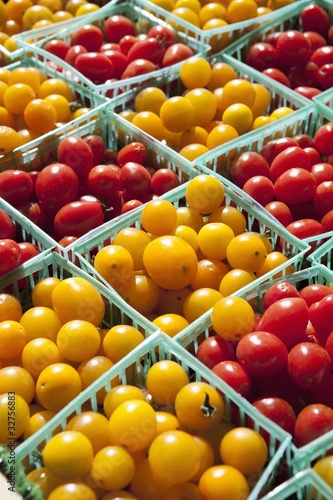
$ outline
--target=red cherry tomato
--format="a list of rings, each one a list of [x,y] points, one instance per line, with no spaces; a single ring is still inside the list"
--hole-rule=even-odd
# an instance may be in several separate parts
[[[30,220],[40,228],[45,230],[47,222],[47,216],[45,212],[39,203],[34,201],[27,201],[17,206],[17,210]]]
[[[290,68],[287,74],[288,78],[293,89],[300,86],[304,86],[317,88],[319,86],[318,77],[319,66],[313,61],[307,61],[297,65]]]
[[[329,210],[322,218],[321,221],[320,221],[323,227],[325,232],[328,232],[333,231],[333,210]]]
[[[314,31],[320,34],[324,37],[326,37],[331,24],[329,16],[325,9],[319,5],[312,3],[304,7],[301,12],[300,15],[303,31]]]
[[[255,42],[248,50],[246,56],[246,63],[253,68],[259,71],[263,71],[264,69],[271,68],[276,66],[278,61],[278,57],[276,48],[272,44],[265,42]]]
[[[312,199],[316,190],[316,181],[313,175],[308,171],[303,168],[291,168],[279,176],[274,183],[274,193],[276,199],[285,203],[288,205],[298,205],[306,202]]]
[[[130,35],[126,35],[120,39],[119,44],[120,51],[126,56],[133,45],[139,41],[139,38],[136,36]]]
[[[249,375],[246,370],[239,362],[231,360],[226,360],[218,363],[212,368],[212,372],[214,373],[223,380],[238,393],[244,397],[248,397],[251,391],[251,379]]]
[[[324,65],[333,63],[333,47],[328,45],[325,45],[325,46],[317,48],[311,55],[311,56],[310,60],[316,64],[318,68],[319,68]]]
[[[31,194],[33,190],[33,182],[31,176],[26,172],[20,170],[11,169],[0,172],[0,197],[9,203],[15,206],[27,200]]]
[[[35,189],[37,198],[41,208],[43,210],[47,213],[56,214],[59,209],[66,204],[76,199],[79,189],[79,181],[77,176],[73,169],[66,164],[60,163],[52,163],[44,168],[40,173],[36,181],[36,185]]]
[[[98,52],[104,40],[103,31],[96,25],[87,23],[75,29],[71,36],[70,44],[71,46],[80,45],[84,46],[88,52]]]
[[[333,294],[328,294],[317,302],[313,303],[308,309],[309,319],[315,330],[316,335],[320,344],[325,345],[328,336],[333,329]]]
[[[4,210],[0,208],[0,240],[5,239],[15,240],[16,230],[15,224],[14,223],[11,218]]]
[[[67,236],[74,236],[79,237],[85,234],[92,229],[100,226],[104,222],[104,217],[101,205],[99,202],[79,201],[74,201],[63,206],[56,214],[54,220],[54,229],[57,234],[62,237]]]
[[[316,180],[318,185],[326,181],[333,181],[333,165],[327,162],[321,162],[314,164],[311,168],[311,172],[314,176]]]
[[[296,419],[294,437],[296,446],[300,447],[304,446],[315,439],[325,434],[333,429],[333,409],[326,405],[320,404],[309,404],[299,412]]]
[[[285,203],[278,201],[272,201],[265,206],[265,210],[266,210],[273,216],[284,226],[286,226],[291,223],[293,218],[292,213],[290,209]]]
[[[135,199],[134,199],[124,203],[122,207],[121,212],[123,214],[135,209],[143,205],[142,201]]]
[[[120,169],[117,165],[107,164],[101,164],[93,167],[90,171],[88,175],[87,182],[87,186],[92,195],[98,198],[109,198],[115,193],[120,190],[122,184],[120,178]]]
[[[241,153],[233,160],[230,169],[230,173],[232,181],[238,186],[242,188],[247,180],[257,175],[265,176],[269,178],[270,174],[269,165],[265,157],[262,154],[252,151]]]
[[[162,67],[168,67],[172,65],[176,64],[194,55],[193,49],[184,43],[179,42],[173,44],[166,48],[163,56],[162,63]]]
[[[157,39],[157,38],[154,37],[141,40],[133,45],[130,49],[127,55],[128,62],[134,61],[138,59],[145,59],[150,61],[157,65],[161,64],[165,49],[162,43]]]
[[[321,94],[322,90],[318,88],[314,87],[300,86],[294,88],[294,91],[306,98],[311,100],[316,96],[320,94]]]
[[[288,372],[290,377],[296,385],[305,390],[311,390],[322,382],[331,369],[331,360],[329,355],[325,349],[316,343],[304,342],[300,342],[289,351],[288,358]]]
[[[99,164],[103,161],[106,149],[106,146],[105,141],[102,136],[101,136],[97,134],[90,134],[82,139],[89,145],[93,153],[94,159],[94,165],[98,165]]]
[[[262,73],[268,77],[273,79],[289,88],[291,88],[291,84],[289,79],[285,73],[281,70],[277,68],[267,68],[262,71]]]
[[[290,67],[294,66],[301,63],[308,61],[311,53],[310,45],[308,40],[303,33],[297,30],[288,30],[280,34],[277,40],[276,47],[277,52],[279,61],[284,65]]]
[[[303,33],[304,35],[308,40],[310,44],[311,52],[311,54],[317,49],[326,45],[327,45],[327,42],[325,38],[320,34],[314,31],[304,31]]]
[[[86,178],[89,172],[94,165],[94,155],[92,150],[88,143],[83,138],[72,136],[68,136],[60,141],[57,150],[58,162],[66,164],[72,168],[80,180]]]
[[[319,235],[324,233],[324,229],[321,223],[313,219],[307,218],[305,219],[296,220],[289,224],[286,228],[289,232],[295,236],[300,239],[304,239]]]
[[[206,366],[209,368],[213,368],[217,363],[224,361],[235,361],[236,358],[234,349],[231,343],[225,340],[218,336],[214,335],[206,338],[201,342],[198,348],[196,355],[199,360]]]
[[[119,43],[122,37],[129,35],[136,36],[136,31],[135,24],[131,20],[126,17],[122,15],[112,15],[104,21],[103,28],[104,34],[107,42],[112,42]]]
[[[131,78],[149,73],[150,73],[157,70],[158,68],[153,62],[148,60],[144,59],[141,58],[130,62],[124,71],[121,76],[121,80],[128,79],[126,78]]]
[[[262,397],[252,402],[252,404],[255,408],[272,421],[278,425],[287,432],[292,435],[294,434],[294,430],[296,418],[296,415],[291,405],[285,399],[277,397]]]
[[[2,276],[16,268],[19,264],[21,253],[20,247],[16,241],[9,239],[0,239],[0,276]]]
[[[313,304],[320,301],[320,300],[328,295],[333,294],[333,289],[323,284],[318,283],[316,284],[310,284],[302,288],[299,293],[300,297],[304,299],[309,307]]]
[[[52,54],[58,57],[63,60],[65,60],[66,55],[68,51],[70,48],[70,44],[62,40],[55,39],[51,40],[50,40],[43,45],[43,49]]]
[[[319,153],[326,156],[329,156],[333,154],[333,123],[330,122],[323,125],[316,131],[314,136],[315,146]]]
[[[257,175],[247,180],[243,186],[243,191],[250,196],[260,204],[264,206],[273,200],[274,196],[274,186],[272,181],[268,178],[264,176]]]
[[[117,157],[117,164],[121,167],[128,162],[133,162],[141,164],[143,166],[145,166],[147,161],[147,148],[143,143],[139,142],[132,142],[127,145],[122,147],[119,151]]]
[[[264,144],[262,148],[259,152],[267,161],[270,166],[274,159],[274,158],[287,148],[299,146],[295,139],[288,137],[282,137],[284,138],[272,139],[265,144]]]
[[[333,181],[326,181],[319,184],[316,188],[313,198],[314,207],[316,211],[320,216],[324,216],[328,212],[333,209]]]
[[[159,196],[179,186],[180,184],[180,180],[176,173],[172,170],[167,168],[162,168],[153,173],[151,180],[151,186],[153,193]]]
[[[65,62],[73,66],[75,66],[75,61],[77,57],[81,54],[89,53],[88,52],[88,50],[82,45],[74,45],[69,48],[69,49],[64,58]]]
[[[149,173],[146,168],[139,164],[134,162],[127,162],[121,167],[120,172],[120,178],[122,189],[127,196],[131,198],[135,198],[139,199],[143,196],[147,194],[151,191],[151,177]]]
[[[109,79],[113,78],[114,74],[114,66],[113,62],[109,59],[105,53],[95,52],[89,52],[78,55],[75,60],[74,67],[87,78],[97,85],[105,83]]]
[[[156,24],[150,28],[147,34],[148,39],[149,38],[155,38],[166,47],[167,47],[175,43],[177,39],[175,31],[170,27],[162,25]]]
[[[270,165],[270,177],[273,182],[275,182],[281,174],[292,168],[302,168],[309,171],[311,167],[309,157],[304,150],[299,146],[293,146],[284,150],[277,155],[272,161]]]
[[[324,90],[330,89],[333,85],[333,63],[329,63],[331,64],[325,64],[320,67],[317,73],[318,82],[321,89]]]
[[[300,297],[299,293],[296,287],[291,283],[286,281],[282,281],[271,285],[265,293],[263,299],[263,305],[265,310],[272,304],[278,300],[285,298],[294,297]]]
[[[122,52],[119,50],[110,49],[108,50],[103,50],[101,53],[108,57],[112,63],[113,67],[113,78],[118,79],[119,79],[126,68],[128,64],[128,60],[126,55]]]

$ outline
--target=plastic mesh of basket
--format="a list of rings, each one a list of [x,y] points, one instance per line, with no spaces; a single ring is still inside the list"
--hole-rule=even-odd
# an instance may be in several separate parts
[[[313,98],[313,102],[315,103],[316,108],[318,112],[319,113],[329,121],[332,122],[333,120],[333,88],[331,88],[327,90],[318,95]]]
[[[333,496],[333,490],[313,469],[305,469],[275,488],[270,492],[262,497],[262,500],[286,500],[293,498],[296,500],[330,500]]]
[[[206,381],[214,387],[221,389],[224,395],[225,407],[225,421],[234,425],[245,425],[249,417],[254,423],[254,427],[257,431],[264,430],[269,434],[269,460],[266,466],[250,494],[247,500],[255,500],[262,490],[266,490],[268,485],[273,482],[277,474],[280,462],[290,441],[290,436],[280,428],[261,414],[251,405],[183,348],[162,332],[157,332],[148,338],[103,375],[62,410],[43,427],[27,440],[16,448],[16,459],[21,460],[29,458],[31,462],[36,464],[36,452],[40,443],[51,438],[53,430],[60,426],[64,429],[70,417],[75,413],[79,414],[84,404],[89,402],[93,410],[97,411],[96,393],[103,388],[108,392],[111,388],[111,382],[115,377],[119,377],[121,383],[132,384],[144,387],[147,373],[150,367],[160,359],[171,359],[179,363],[188,373],[191,381],[198,380]],[[231,415],[231,404],[234,408]]]
[[[168,25],[167,22],[151,13],[142,3],[142,0],[134,0],[131,2],[113,2],[94,12],[84,17],[84,19],[79,16],[72,21],[66,28],[57,31],[42,39],[40,34],[34,36],[34,30],[17,37],[17,44],[25,51],[34,55],[42,56],[44,51],[42,47],[48,41],[54,39],[61,39],[70,44],[71,37],[75,30],[84,24],[93,23],[102,29],[105,20],[112,15],[124,15],[135,23],[139,32],[147,33],[152,26],[159,25]],[[115,96],[120,90],[125,91],[153,80],[160,76],[169,74],[171,68],[163,68],[146,74],[125,79],[109,83],[100,84],[96,84],[76,71],[73,67],[57,57],[54,57],[57,65],[65,69],[68,74],[72,72],[75,77],[79,74],[81,79],[97,93],[104,96],[111,92]],[[200,41],[188,36],[181,32],[176,31],[177,42],[181,42],[192,48],[194,54],[205,56],[208,52],[211,46],[205,44]],[[172,66],[179,69],[181,63],[177,63]]]
[[[318,263],[326,265],[329,269],[332,269],[333,257],[333,241],[332,237],[322,245],[315,250],[309,257],[313,263],[314,266]]]
[[[106,147],[119,150],[123,146],[135,141],[140,142],[146,146],[147,154],[147,164],[159,168],[167,168],[175,172],[181,184],[198,174],[196,171],[186,165],[179,164],[175,158],[171,149],[158,142],[153,142],[138,129],[129,127],[126,120],[121,121],[119,117],[109,111],[107,102],[67,124],[32,142],[21,147],[11,154],[6,155],[6,163],[2,164],[0,168],[13,168],[30,171],[36,169],[36,161],[41,168],[57,160],[56,151],[59,144],[64,138],[72,136],[83,137],[96,133],[104,139]],[[27,223],[33,228],[40,239],[48,242],[48,248],[55,247],[62,254],[71,257],[74,243],[64,247],[60,246],[56,240],[45,233],[27,219]],[[88,237],[89,233],[78,239],[75,244]],[[97,228],[98,233],[103,228]]]
[[[21,266],[20,270],[15,270],[7,274],[0,279],[0,289],[10,289],[13,294],[20,300],[24,311],[32,307],[31,294],[37,283],[43,279],[49,277],[56,277],[62,280],[74,276],[83,278],[91,284],[102,295],[106,307],[106,311],[102,326],[105,327],[110,327],[117,324],[128,324],[133,326],[143,332],[146,337],[157,331],[157,328],[143,316],[133,313],[132,308],[130,308],[111,290],[106,289],[100,283],[62,256],[55,252],[48,252],[43,254],[43,259],[32,259]],[[20,286],[20,282],[23,278],[27,281],[24,290]]]

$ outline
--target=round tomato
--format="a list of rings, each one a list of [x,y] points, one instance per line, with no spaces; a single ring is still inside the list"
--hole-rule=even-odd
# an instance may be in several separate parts
[[[168,67],[174,64],[176,64],[194,55],[193,49],[184,43],[179,42],[173,44],[166,48],[163,56],[162,63],[162,67]]]
[[[276,48],[279,61],[284,65],[290,67],[294,66],[301,63],[305,62],[309,59],[311,52],[310,44],[308,40],[303,33],[297,30],[288,30],[282,33],[277,39]]]
[[[86,23],[88,24],[84,24],[78,28],[72,33],[70,43],[71,46],[80,45],[85,47],[88,52],[98,52],[104,40],[104,36],[102,30],[96,25]]]
[[[331,367],[331,360],[329,355],[325,349],[318,344],[307,342],[300,342],[289,351],[288,358],[288,372],[290,377],[296,385],[305,390],[311,390],[323,381],[330,371]]]
[[[296,419],[294,437],[296,446],[301,447],[330,431],[333,430],[333,409],[328,406],[321,404],[309,404],[299,412]]]
[[[119,151],[117,155],[117,164],[121,167],[128,162],[134,162],[139,164],[145,167],[147,160],[147,148],[143,143],[134,141],[127,145],[122,147]]]
[[[47,213],[56,214],[58,210],[66,204],[75,200],[79,190],[79,181],[77,175],[71,167],[62,163],[52,163],[44,168],[39,174],[36,181],[35,191],[39,203],[42,209]]]
[[[276,48],[272,44],[265,42],[257,42],[251,45],[246,55],[246,63],[250,66],[257,70],[261,71],[268,68],[271,68],[277,65],[278,57]]]
[[[134,24],[131,20],[126,17],[122,15],[111,15],[104,21],[103,28],[104,34],[107,42],[113,42],[118,43],[122,37],[130,35],[135,36],[136,34],[136,29]]]
[[[152,190],[156,195],[160,196],[173,189],[180,185],[180,180],[176,173],[172,170],[167,168],[161,168],[154,173],[151,178],[151,186]]]
[[[2,209],[0,209],[0,239],[6,239],[15,240],[16,230],[15,226],[10,216]]]
[[[57,148],[57,154],[58,162],[66,164],[74,170],[80,180],[86,178],[89,172],[94,165],[94,155],[92,150],[88,143],[82,138],[73,136],[69,136],[61,140]]]
[[[31,176],[26,172],[18,170],[11,169],[5,170],[0,173],[0,197],[9,203],[15,206],[20,203],[27,200],[32,193],[33,189],[33,182]]]
[[[159,68],[153,63],[153,62],[143,58],[142,58],[131,61],[126,68],[122,74],[120,78],[122,80],[146,74],[154,71]]]
[[[87,182],[87,186],[90,193],[98,198],[109,198],[116,193],[121,190],[122,184],[120,178],[120,169],[117,165],[109,164],[98,164],[91,169],[88,175]]]
[[[21,250],[19,244],[13,240],[9,239],[2,239],[0,242],[0,276],[5,274],[16,268],[19,264],[21,254]]]
[[[105,53],[95,52],[88,52],[79,55],[75,58],[74,67],[87,78],[97,85],[105,83],[108,80],[114,77],[114,65],[111,59],[106,56]]]
[[[165,50],[163,45],[157,38],[154,37],[141,40],[133,45],[128,52],[127,56],[128,62],[131,62],[141,58],[148,60],[152,62],[157,65],[161,63]]]
[[[276,199],[285,203],[288,205],[298,205],[306,202],[312,199],[316,191],[316,181],[314,177],[310,172],[303,168],[291,168],[279,176],[274,183],[274,192]]]

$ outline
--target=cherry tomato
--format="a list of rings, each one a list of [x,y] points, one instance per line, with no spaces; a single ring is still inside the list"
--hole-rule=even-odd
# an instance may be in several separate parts
[[[319,68],[327,64],[329,64],[333,63],[333,47],[328,45],[325,45],[325,46],[317,48],[314,52],[312,52],[310,60],[317,65],[318,69]]]
[[[329,63],[331,64],[325,64],[320,67],[317,73],[318,82],[321,89],[324,90],[330,89],[333,85],[333,63]]]
[[[126,57],[130,49],[133,45],[139,41],[139,38],[133,35],[126,35],[122,37],[119,42],[119,48],[122,53],[123,53]]]
[[[248,397],[251,391],[251,379],[248,372],[246,370],[238,361],[234,360],[226,360],[218,363],[212,368],[212,371],[223,380],[237,392],[244,397]]]
[[[118,191],[121,190],[122,184],[120,177],[120,169],[117,165],[109,164],[100,164],[93,167],[88,174],[87,183],[88,188],[92,195],[98,198],[109,198]]]
[[[16,241],[9,239],[0,239],[0,277],[16,268],[19,264],[20,257],[21,255],[21,251],[20,247]]]
[[[296,385],[303,389],[308,390],[312,389],[321,383],[329,373],[331,368],[331,359],[325,348],[315,343],[305,342],[300,342],[289,351],[288,358],[288,372],[290,377]]]
[[[122,52],[119,50],[110,49],[106,50],[103,50],[102,53],[109,58],[113,65],[113,76],[115,79],[119,79],[126,68],[128,64],[128,59],[126,55]]]
[[[105,83],[108,80],[114,77],[114,65],[110,58],[109,59],[105,53],[95,52],[87,52],[77,56],[74,63],[74,67],[87,78],[97,85]]]
[[[318,185],[326,181],[333,181],[333,165],[327,162],[320,162],[313,165],[312,166],[310,171],[315,178],[317,182]]]
[[[299,297],[291,297],[276,301],[264,311],[263,315],[259,324],[260,329],[274,334],[282,340],[286,346],[288,348],[294,345],[302,338],[305,333],[309,317],[309,312],[305,300]]]
[[[147,34],[148,38],[150,38],[155,37],[158,41],[166,46],[172,45],[172,44],[176,43],[176,34],[173,28],[167,26],[156,24],[150,28]]]
[[[278,283],[272,284],[265,293],[263,299],[263,305],[265,310],[272,304],[278,300],[285,298],[294,297],[299,297],[300,295],[296,287],[292,283],[285,281],[281,281]]]
[[[285,73],[281,70],[277,68],[267,68],[262,71],[262,73],[268,77],[273,79],[289,88],[291,88],[291,84],[289,79]]]
[[[281,33],[277,40],[276,47],[277,52],[279,61],[284,65],[291,67],[301,63],[305,62],[309,59],[311,52],[310,44],[308,40],[303,33],[297,30],[288,30],[285,32]]]
[[[329,210],[322,218],[321,221],[320,221],[323,227],[325,232],[328,232],[333,231],[333,210]]]
[[[261,397],[252,402],[252,404],[254,407],[268,418],[274,422],[287,432],[292,435],[294,435],[294,431],[296,419],[295,413],[292,407],[285,399],[277,397]]]
[[[65,60],[66,55],[69,49],[70,49],[70,45],[66,42],[62,40],[54,39],[50,40],[43,45],[43,49],[52,54],[58,57],[63,60]]]
[[[218,336],[214,335],[206,338],[201,342],[198,348],[196,355],[199,360],[205,365],[209,368],[213,368],[217,363],[224,361],[235,361],[235,354],[234,349],[231,342],[225,340]]]
[[[103,31],[97,26],[93,24],[84,24],[79,27],[72,33],[70,43],[71,46],[80,45],[85,47],[88,52],[98,52],[104,40]]]
[[[157,65],[160,65],[165,51],[163,44],[156,38],[152,37],[138,42],[132,46],[127,55],[128,61],[129,63],[137,59],[145,59],[150,61]]]
[[[304,446],[315,439],[325,434],[333,429],[333,409],[328,406],[321,404],[309,404],[298,413],[295,424],[294,438],[296,446],[300,447]]]
[[[3,239],[15,240],[16,230],[15,224],[13,222],[11,218],[4,210],[0,208],[0,240]]]
[[[274,183],[279,176],[288,170],[295,167],[302,168],[306,170],[310,170],[311,165],[310,164],[309,157],[304,150],[299,146],[292,146],[285,149],[276,156],[272,161],[270,165],[270,177]]]
[[[315,148],[316,147],[304,147],[303,149],[306,153],[308,155],[311,167],[321,161],[321,157],[319,153]],[[310,170],[311,172],[311,169]]]
[[[278,201],[272,201],[265,206],[265,210],[266,210],[273,216],[284,226],[286,226],[291,223],[293,218],[292,213],[290,209],[285,203]]]
[[[74,45],[69,48],[69,49],[64,58],[64,61],[69,64],[73,66],[75,66],[75,61],[77,57],[81,54],[88,53],[88,50],[82,45]]]
[[[131,198],[139,198],[149,193],[151,189],[151,177],[149,173],[146,168],[138,163],[134,162],[127,162],[121,167],[119,175],[123,191]]]
[[[320,216],[324,216],[328,212],[333,209],[333,181],[324,181],[317,186],[313,197],[313,201],[314,207],[316,211]]]
[[[80,180],[86,178],[89,172],[94,165],[94,155],[92,150],[88,143],[82,138],[73,136],[69,136],[61,140],[57,148],[57,157],[59,162],[67,165],[72,168]]]
[[[162,168],[153,173],[151,180],[151,186],[153,193],[159,196],[179,186],[180,182],[179,178],[176,173],[172,170],[167,168]]]
[[[101,204],[99,202],[79,201],[75,201],[67,204],[60,209],[55,216],[54,221],[54,229],[61,237],[68,236],[75,236],[79,237],[102,224],[104,220]]]
[[[263,146],[259,152],[267,161],[270,166],[275,157],[288,148],[300,145],[293,138],[287,137],[283,137],[276,139],[272,139],[265,144]]]
[[[11,204],[15,206],[22,202],[27,200],[31,194],[33,189],[33,183],[30,175],[26,172],[18,170],[11,169],[0,172],[0,196],[6,201]]]
[[[138,76],[149,73],[154,71],[159,68],[153,63],[153,62],[146,59],[141,58],[130,62],[124,71],[121,76],[121,80]]]
[[[136,36],[136,29],[134,23],[129,19],[122,15],[112,15],[104,21],[103,28],[104,34],[107,42],[113,42],[118,43],[122,37],[129,35]]]
[[[328,336],[333,329],[333,294],[328,294],[317,302],[313,303],[308,310],[309,315],[309,319],[314,328],[318,339],[320,344],[324,345],[326,341]]]
[[[314,31],[303,31],[304,36],[307,38],[310,44],[311,52],[311,54],[317,49],[328,44],[325,38],[320,34]]]
[[[299,296],[304,299],[309,307],[313,304],[319,301],[326,296],[333,294],[333,290],[328,286],[319,283],[315,284],[314,283],[306,286],[301,289],[299,293]]]
[[[274,196],[274,186],[272,181],[268,178],[264,176],[258,175],[247,180],[243,186],[243,191],[254,199],[260,204],[264,206],[273,200]]]
[[[298,87],[300,86],[315,87],[315,88],[319,86],[318,81],[318,74],[319,66],[315,62],[309,61],[305,62],[297,65],[290,68],[287,74],[289,80],[292,88]]]
[[[123,214],[135,209],[143,205],[142,201],[135,199],[134,199],[124,203],[122,207],[121,212]]]
[[[79,181],[77,175],[71,167],[62,163],[51,163],[41,171],[36,181],[35,189],[37,198],[41,208],[47,213],[56,214],[58,210],[66,204],[76,199],[79,188]]]
[[[311,100],[316,96],[320,94],[321,94],[322,91],[319,89],[315,87],[299,86],[294,88],[294,91],[303,96]]]
[[[276,48],[271,44],[267,42],[257,42],[251,45],[246,54],[246,63],[250,66],[257,70],[262,71],[265,69],[275,67],[278,62],[278,56]]]
[[[176,64],[194,55],[193,49],[184,43],[179,42],[173,44],[166,48],[163,56],[162,63],[162,67],[168,67],[174,64]]]
[[[233,182],[239,187],[243,187],[246,181],[256,175],[260,175],[269,178],[270,176],[270,171],[268,162],[262,154],[250,151],[248,152],[240,153],[232,162],[230,170],[231,177]]]
[[[306,6],[301,11],[300,15],[303,31],[312,31],[316,32],[320,34],[324,37],[326,37],[331,24],[328,14],[324,8],[319,5],[313,3]]]
[[[303,239],[309,238],[313,236],[319,235],[324,233],[324,229],[321,223],[316,220],[309,218],[303,218],[305,219],[295,220],[285,227],[289,232],[298,238]]]
[[[276,199],[285,203],[290,206],[304,203],[312,199],[316,190],[316,181],[313,175],[308,171],[303,168],[291,168],[279,176],[274,183],[274,193]]]
[[[122,147],[119,151],[117,157],[117,164],[121,167],[128,162],[133,162],[138,163],[145,166],[147,161],[147,148],[143,143],[134,141],[127,145]]]
[[[314,139],[316,148],[322,155],[329,156],[333,154],[333,123],[330,122],[323,125],[315,132]]]
[[[106,146],[105,141],[102,136],[101,136],[97,134],[90,134],[82,139],[89,145],[93,153],[94,159],[94,165],[98,165],[99,164],[103,161],[106,149]]]
[[[39,203],[34,201],[27,201],[17,206],[17,210],[39,227],[40,228],[45,230],[47,222],[47,217],[45,212]],[[0,217],[1,220],[1,214]]]

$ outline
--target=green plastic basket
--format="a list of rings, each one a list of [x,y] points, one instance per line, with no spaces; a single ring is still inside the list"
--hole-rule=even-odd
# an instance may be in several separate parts
[[[147,373],[150,367],[159,360],[170,359],[180,364],[188,373],[191,381],[202,380],[223,391],[225,404],[225,421],[234,425],[245,425],[248,418],[253,419],[256,430],[264,429],[269,434],[269,461],[253,488],[247,500],[256,500],[262,491],[266,491],[275,482],[279,469],[280,460],[289,444],[290,436],[257,411],[218,377],[200,363],[188,352],[162,332],[157,332],[152,335],[126,356],[63,409],[48,423],[31,437],[16,448],[16,459],[26,463],[28,459],[32,468],[41,466],[40,455],[37,451],[38,447],[44,440],[48,441],[51,437],[54,430],[59,426],[64,430],[70,417],[83,411],[83,406],[89,403],[94,411],[98,409],[96,398],[97,391],[103,388],[108,392],[111,388],[111,380],[118,376],[121,383],[132,384],[144,387]],[[231,404],[239,411],[232,412],[233,417],[231,417]]]
[[[73,32],[79,27],[89,23],[93,23],[102,29],[104,21],[112,15],[124,15],[135,23],[140,33],[147,33],[152,26],[159,25],[168,25],[168,23],[153,13],[147,10],[142,0],[134,0],[131,2],[110,2],[99,10],[83,17],[80,16],[74,19],[67,27],[60,30],[55,31],[42,38],[40,32],[35,34],[33,30],[17,36],[16,40],[18,45],[25,51],[40,56],[44,53],[43,46],[47,41],[54,39],[60,39],[69,43]],[[62,68],[69,74],[72,72],[75,76],[79,74],[81,79],[89,86],[93,89],[95,93],[107,97],[107,93],[117,94],[138,86],[155,79],[160,76],[169,74],[172,68],[164,68],[148,73],[148,74],[117,81],[110,83],[97,85],[76,71],[73,67],[57,57],[53,57],[57,65]],[[200,41],[190,37],[181,32],[176,31],[177,42],[181,42],[189,46],[193,50],[194,54],[205,56],[211,48]],[[181,63],[177,63],[171,67],[179,68]],[[48,27],[50,32],[52,27]]]
[[[137,129],[131,128],[126,120],[122,121],[108,109],[108,103],[105,103],[58,129],[17,149],[11,154],[6,155],[6,163],[2,164],[0,168],[14,168],[24,170],[36,170],[36,160],[40,169],[54,161],[57,161],[56,151],[60,141],[69,136],[84,137],[96,133],[102,136],[107,147],[118,150],[125,145],[135,141],[140,142],[146,146],[147,154],[147,164],[157,169],[162,168],[168,168],[176,173],[182,184],[198,174],[195,170],[178,164],[171,150],[158,142],[151,142],[147,136]],[[39,236],[48,242],[48,248],[52,247],[68,258],[73,259],[72,252],[75,244],[88,237],[90,233],[82,237],[65,247],[60,246],[54,238],[48,235],[27,219],[30,225]],[[104,234],[109,229],[103,230],[103,226],[96,229],[98,233]],[[113,226],[114,222],[110,221],[105,227]]]
[[[333,261],[333,241],[332,237],[322,245],[317,248],[310,256],[310,258],[314,266],[318,263],[325,265],[330,269],[332,270],[333,269],[332,265]]]
[[[313,100],[318,111],[321,115],[325,117],[328,121],[332,122],[333,120],[333,88],[331,88],[314,97]]]
[[[316,4],[324,8],[329,14],[331,21],[333,20],[333,6],[331,0],[302,0],[288,7],[288,10],[280,11],[280,15],[252,31],[228,46],[224,51],[233,58],[237,60],[245,62],[247,52],[250,46],[257,42],[262,41],[268,34],[279,31],[285,31],[291,29],[299,30],[302,31],[301,19],[300,15],[304,7],[310,4]],[[295,90],[291,90],[292,93],[296,94]],[[280,87],[285,87],[282,83]],[[261,72],[256,70],[259,74]]]
[[[330,500],[333,496],[333,489],[316,473],[311,469],[305,469],[275,488],[266,495],[262,497],[262,500]]]

